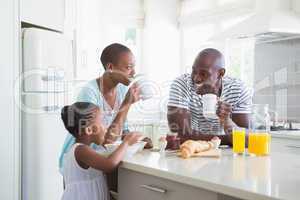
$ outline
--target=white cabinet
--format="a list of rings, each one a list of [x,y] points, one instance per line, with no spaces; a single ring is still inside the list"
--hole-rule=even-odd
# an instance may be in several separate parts
[[[185,199],[192,200],[218,200],[218,194],[213,192],[194,187],[160,178],[136,172],[122,168],[119,169],[118,184],[118,200],[172,200],[181,200]]]
[[[65,11],[65,0],[21,0],[20,3],[21,21],[39,26],[63,32],[64,23]]]
[[[218,193],[176,182],[154,176],[149,175],[141,173],[126,169],[121,167],[118,171],[118,200],[181,200],[185,200],[183,199],[192,200],[240,200],[240,199]]]

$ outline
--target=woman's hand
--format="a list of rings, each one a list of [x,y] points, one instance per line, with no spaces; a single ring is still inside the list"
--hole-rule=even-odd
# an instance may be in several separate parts
[[[107,132],[105,136],[105,139],[104,144],[110,144],[114,143],[117,139],[121,137],[121,135],[117,135],[117,134],[110,132],[112,133],[108,132]]]
[[[132,104],[140,100],[140,92],[137,86],[138,85],[133,84],[128,90],[128,91],[124,100],[124,103],[127,104]]]
[[[125,73],[121,71],[117,70],[112,70],[114,71],[107,71],[104,73],[108,73],[110,78],[115,82],[124,84],[124,85],[128,86],[130,83],[131,82],[129,78],[129,77],[130,76]]]
[[[129,146],[130,146],[138,142],[138,140],[143,136],[139,133],[128,133],[130,134],[126,134],[123,140],[123,142],[127,142]]]

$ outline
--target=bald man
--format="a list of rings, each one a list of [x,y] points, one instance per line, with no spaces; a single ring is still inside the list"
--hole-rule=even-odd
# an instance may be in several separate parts
[[[172,132],[177,132],[182,141],[187,139],[204,140],[209,140],[215,136],[218,136],[221,140],[223,144],[232,145],[232,131],[233,127],[248,127],[248,115],[249,115],[252,103],[252,92],[247,88],[243,82],[237,79],[225,76],[225,64],[223,55],[217,49],[208,48],[200,52],[196,58],[193,65],[191,74],[184,74],[173,81],[170,91],[168,105],[168,121],[169,127]],[[214,93],[219,97],[219,101],[217,105],[216,118],[205,118],[202,112],[203,104],[201,95],[206,94],[207,93]]]

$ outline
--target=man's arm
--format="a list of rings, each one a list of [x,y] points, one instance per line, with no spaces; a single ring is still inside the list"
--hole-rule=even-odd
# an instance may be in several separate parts
[[[250,115],[246,113],[233,113],[232,116],[232,121],[237,125],[235,126],[246,128],[246,129],[249,128],[249,119]],[[246,138],[245,140],[246,144],[245,144],[247,148],[248,144],[248,136],[246,133]]]
[[[216,136],[220,138],[222,142],[222,144],[231,144],[232,142],[231,135],[224,135],[204,134],[196,130],[192,130],[191,125],[191,117],[190,113],[187,109],[175,107],[173,106],[168,106],[168,121],[169,129],[173,132],[177,132],[179,137],[180,137],[182,142],[183,141],[190,139],[197,140],[206,140],[206,141],[210,140],[214,137]]]
[[[249,114],[245,113],[233,113],[232,116],[232,120],[237,126],[247,128],[249,127]]]

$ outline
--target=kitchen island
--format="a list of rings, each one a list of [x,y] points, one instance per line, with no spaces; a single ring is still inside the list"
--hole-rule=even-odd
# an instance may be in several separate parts
[[[231,199],[252,199],[256,200],[263,199],[300,199],[300,148],[290,148],[294,146],[286,142],[282,143],[280,139],[273,138],[272,145],[271,155],[263,157],[241,156],[233,156],[231,149],[222,150],[222,156],[219,158],[199,158],[183,159],[178,157],[174,154],[168,154],[162,155],[156,152],[144,151],[129,158],[125,158],[119,169],[119,200],[183,200],[203,199],[207,200],[212,199],[224,200]],[[299,140],[292,142],[299,144]]]

